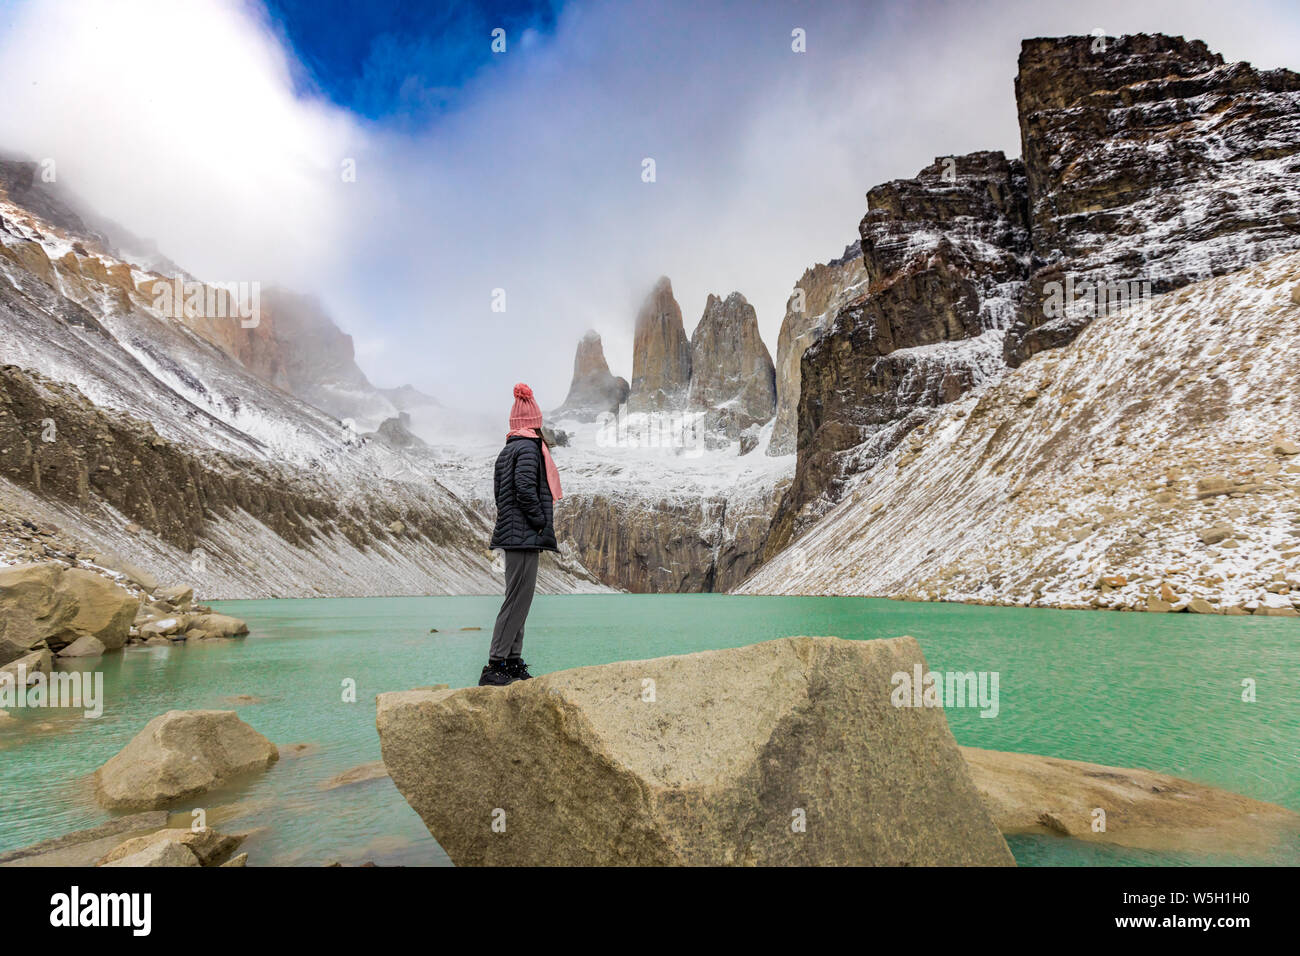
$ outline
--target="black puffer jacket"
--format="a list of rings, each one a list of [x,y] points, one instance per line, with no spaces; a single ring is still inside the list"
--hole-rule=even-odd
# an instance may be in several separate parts
[[[499,454],[494,468],[494,491],[498,517],[489,547],[507,550],[542,550],[559,551],[553,524],[553,501],[546,478],[540,438],[511,436]]]

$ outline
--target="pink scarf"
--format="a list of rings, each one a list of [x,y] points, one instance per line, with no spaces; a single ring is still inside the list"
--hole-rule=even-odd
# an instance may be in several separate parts
[[[553,499],[557,501],[562,498],[562,492],[558,472],[549,448],[546,442],[542,439],[541,444],[546,474],[547,483]],[[541,437],[539,431],[533,428],[520,428],[508,432],[507,439],[511,437],[521,437],[538,439]]]

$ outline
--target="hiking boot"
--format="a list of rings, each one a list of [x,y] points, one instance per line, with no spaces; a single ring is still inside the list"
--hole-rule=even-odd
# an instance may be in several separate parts
[[[493,661],[483,668],[478,686],[505,686],[519,679],[508,666],[507,661]]]
[[[525,680],[532,679],[532,675],[528,671],[526,662],[521,658],[508,658],[506,662],[508,671],[516,680]]]

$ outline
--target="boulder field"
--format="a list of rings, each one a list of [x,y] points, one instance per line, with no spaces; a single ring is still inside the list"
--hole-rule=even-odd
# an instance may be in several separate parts
[[[93,570],[52,561],[0,567],[0,669],[39,655],[63,657],[95,657],[137,643],[167,644],[175,642],[238,637],[249,633],[245,622],[194,603],[191,587],[159,587],[156,581],[134,583],[144,591],[144,596]],[[27,672],[35,669],[28,659]],[[49,673],[48,659],[43,669]]]
[[[396,786],[457,865],[1013,865],[1012,856],[973,783],[941,709],[893,707],[891,675],[925,662],[914,638],[849,642],[831,637],[790,637],[745,647],[566,670],[500,688],[407,691],[379,695],[376,719],[385,763]]]

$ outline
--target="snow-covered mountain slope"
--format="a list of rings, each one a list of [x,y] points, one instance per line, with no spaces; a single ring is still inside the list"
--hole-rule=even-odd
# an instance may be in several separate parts
[[[59,527],[57,557],[76,553],[78,562],[113,552],[166,582],[193,584],[204,598],[279,595],[493,592],[502,586],[487,545],[491,525],[481,512],[442,483],[436,463],[376,441],[265,380],[278,361],[268,324],[245,325],[238,314],[159,314],[156,283],[167,280],[113,254],[64,207],[54,206],[62,225],[46,221],[0,190],[0,364],[8,365],[0,391],[0,503],[13,517],[44,520]],[[574,562],[548,563],[539,583],[546,590],[600,589],[598,584]],[[33,557],[30,542],[21,537],[0,541],[0,561]]]
[[[1300,253],[1293,252],[1241,271],[1196,283],[1142,305],[1095,319],[1069,347],[1039,354],[947,406],[866,475],[822,521],[744,583],[739,592],[886,595],[924,599],[1061,606],[1165,609],[1201,599],[1198,609],[1262,609],[1288,615],[1300,598]]]

